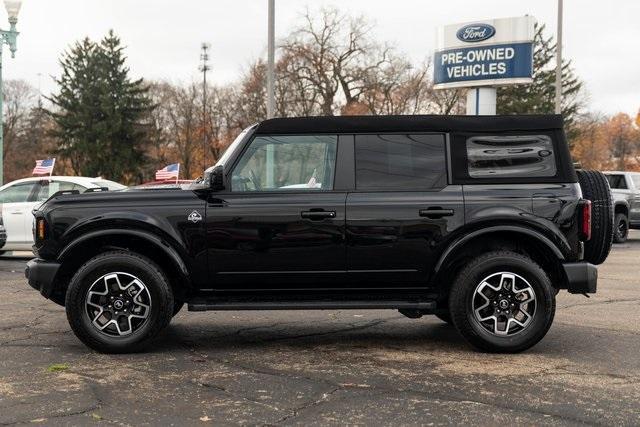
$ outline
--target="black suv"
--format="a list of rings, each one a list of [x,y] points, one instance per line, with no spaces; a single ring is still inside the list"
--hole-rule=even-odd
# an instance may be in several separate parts
[[[331,117],[272,119],[244,130],[200,182],[181,189],[55,195],[37,210],[34,230],[36,258],[28,263],[26,274],[30,285],[58,304],[64,305],[73,332],[88,346],[102,352],[138,351],[161,331],[186,303],[190,311],[265,309],[394,309],[413,319],[430,313],[451,324],[472,344],[485,351],[514,352],[530,348],[546,334],[554,318],[556,293],[563,288],[574,294],[596,292],[597,267],[607,257],[612,237],[611,197],[606,179],[596,171],[575,173],[559,116],[385,116],[381,117]]]

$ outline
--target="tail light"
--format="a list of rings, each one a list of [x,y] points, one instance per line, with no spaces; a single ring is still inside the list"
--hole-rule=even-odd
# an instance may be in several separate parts
[[[592,203],[590,200],[583,200],[582,206],[581,219],[581,231],[582,237],[581,235],[583,241],[587,241],[591,239],[591,235]]]

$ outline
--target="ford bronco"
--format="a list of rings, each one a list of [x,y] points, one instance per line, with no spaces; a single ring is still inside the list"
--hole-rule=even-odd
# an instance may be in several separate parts
[[[574,171],[560,116],[407,116],[287,118],[267,120],[245,129],[202,179],[186,187],[123,192],[57,193],[35,211],[34,248],[37,258],[29,262],[25,272],[29,284],[54,302],[65,306],[70,327],[81,341],[98,352],[134,352],[148,345],[186,303],[189,311],[297,309],[395,309],[411,319],[432,314],[453,325],[468,342],[486,352],[521,352],[543,339],[554,319],[556,294],[562,289],[581,294],[596,293],[597,268],[610,251],[613,233],[611,196],[606,178],[597,171]]]

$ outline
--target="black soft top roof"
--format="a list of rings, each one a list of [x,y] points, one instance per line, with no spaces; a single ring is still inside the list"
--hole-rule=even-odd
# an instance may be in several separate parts
[[[458,131],[462,132],[475,131],[484,132],[507,131],[542,130],[562,129],[563,125],[562,115],[500,115],[490,116],[398,115],[396,116],[339,116],[280,118],[266,120],[258,124],[255,133],[260,134],[294,134],[317,133],[358,133],[381,132],[445,132]]]

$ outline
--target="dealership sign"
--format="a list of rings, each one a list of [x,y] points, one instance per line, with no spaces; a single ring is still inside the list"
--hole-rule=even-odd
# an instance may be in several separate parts
[[[456,87],[492,86],[511,84],[531,83],[533,68],[533,43],[535,18],[528,16],[450,25],[440,28],[438,32],[438,49],[434,56],[434,81],[436,89]]]

